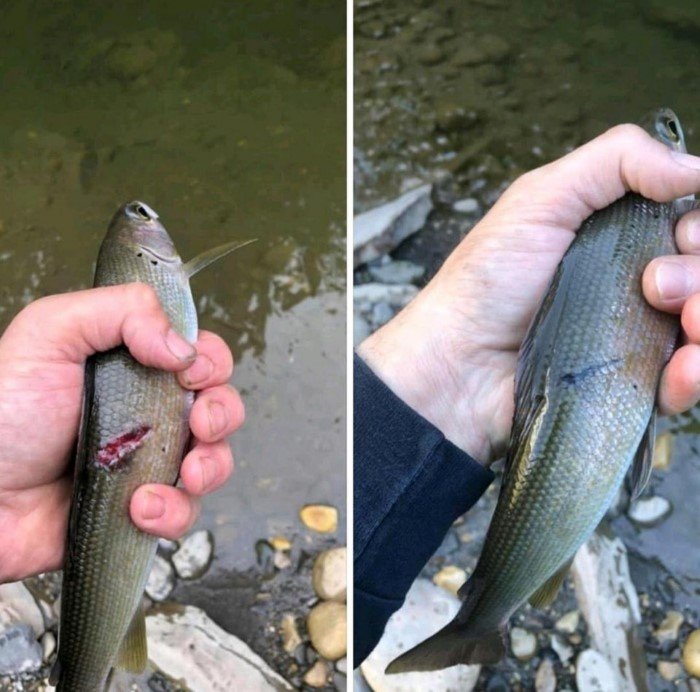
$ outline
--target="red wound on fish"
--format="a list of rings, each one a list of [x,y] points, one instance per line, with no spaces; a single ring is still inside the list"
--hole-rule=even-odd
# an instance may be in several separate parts
[[[104,444],[98,451],[96,457],[96,463],[101,466],[111,469],[118,468],[120,462],[132,452],[138,448],[151,431],[151,427],[143,425],[133,429],[122,434]]]

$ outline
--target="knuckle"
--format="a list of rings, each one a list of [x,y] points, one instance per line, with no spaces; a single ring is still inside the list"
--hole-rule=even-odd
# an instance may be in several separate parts
[[[631,146],[647,140],[649,136],[645,130],[638,125],[631,123],[622,123],[611,128],[605,133],[608,138],[619,140],[624,146]]]

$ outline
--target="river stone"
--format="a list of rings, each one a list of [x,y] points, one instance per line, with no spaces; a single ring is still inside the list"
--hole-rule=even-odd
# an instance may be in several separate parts
[[[48,662],[52,655],[56,649],[56,638],[51,631],[46,631],[41,639],[42,654],[42,658],[44,662]]]
[[[474,215],[479,213],[480,207],[478,200],[471,197],[456,201],[453,205],[453,210],[458,213]]]
[[[692,676],[700,678],[700,629],[695,629],[688,637],[683,647],[682,654],[682,661],[686,671]]]
[[[3,630],[0,634],[0,674],[16,674],[39,670],[42,664],[42,648],[36,639],[35,633],[30,625],[22,623],[14,625]]]
[[[178,550],[172,556],[172,561],[178,575],[184,579],[194,579],[202,576],[208,568],[211,562],[213,554],[213,538],[210,532],[206,530],[198,530],[183,539]]]
[[[371,321],[376,328],[381,327],[392,319],[394,315],[394,311],[388,303],[382,301],[373,306],[371,318]]]
[[[244,690],[248,692],[269,692],[294,689],[243,642],[219,627],[201,610],[192,606],[167,605],[159,607],[146,618],[149,660],[167,675],[189,689],[205,692],[228,692],[232,690]]]
[[[659,523],[669,515],[671,511],[671,503],[666,498],[659,496],[653,496],[639,499],[632,504],[628,512],[628,516],[637,524],[644,527],[650,527]]]
[[[408,237],[422,228],[432,208],[431,194],[432,185],[427,184],[406,193],[392,201],[356,216],[354,220],[353,246],[355,267],[389,253]]]
[[[610,692],[619,690],[615,673],[607,659],[600,653],[592,649],[587,649],[578,656],[576,663],[576,683],[579,692]]]
[[[22,582],[11,582],[0,585],[0,632],[10,626],[22,623],[28,624],[34,631],[36,638],[40,637],[45,629],[45,622],[40,608],[30,591]]]
[[[320,533],[333,533],[337,530],[338,518],[338,512],[335,507],[327,505],[305,505],[299,512],[301,520],[306,527]]]
[[[673,681],[679,678],[683,673],[683,668],[681,664],[675,661],[658,660],[657,665],[657,670],[659,674],[664,680]]]
[[[286,613],[282,618],[280,628],[282,637],[283,647],[288,654],[292,654],[303,641],[298,631],[295,616],[291,613]]]
[[[314,563],[312,575],[312,584],[317,595],[322,599],[340,602],[345,602],[347,587],[347,550],[344,546],[322,552],[317,557]]]
[[[536,692],[555,692],[557,679],[552,661],[548,658],[544,658],[538,668],[535,677],[535,688]]]
[[[573,634],[577,629],[579,621],[579,612],[575,610],[566,613],[556,621],[555,628],[559,631],[568,634]]]
[[[157,554],[149,574],[145,589],[146,593],[152,600],[157,602],[165,600],[173,590],[175,583],[175,575],[174,570],[169,561]]]
[[[361,666],[362,672],[373,692],[443,692],[450,690],[469,692],[475,688],[481,667],[460,665],[428,673],[410,673],[386,675],[384,671],[389,662],[440,629],[456,615],[460,606],[460,600],[426,579],[419,578],[413,584],[406,597],[404,604],[389,620],[379,644]]]
[[[368,270],[373,279],[379,283],[388,284],[410,284],[422,278],[425,273],[425,268],[413,262],[405,260],[396,260],[385,264],[377,266],[369,266]]]
[[[347,676],[347,658],[343,658],[337,661],[335,666],[337,671],[342,674]]]
[[[353,311],[353,345],[356,347],[366,339],[372,332],[370,325],[365,318],[356,311]]]
[[[386,302],[391,306],[397,308],[401,308],[408,304],[419,292],[416,286],[409,284],[382,284],[373,282],[355,286],[353,289],[353,298],[356,308],[365,309],[380,302]]]
[[[304,683],[313,688],[321,688],[326,686],[328,678],[328,670],[327,665],[323,661],[319,659],[315,663],[306,673],[303,678]]]
[[[667,613],[663,621],[659,624],[658,628],[653,632],[659,642],[674,641],[678,639],[680,628],[684,620],[683,614],[677,611],[672,610]]]
[[[334,661],[344,657],[347,652],[347,610],[345,605],[331,601],[325,601],[315,606],[308,615],[307,626],[312,645],[324,658]]]
[[[438,586],[446,590],[456,596],[459,589],[465,582],[467,578],[465,570],[453,565],[447,565],[434,575],[433,582]]]
[[[556,634],[552,634],[550,639],[552,648],[562,663],[566,663],[570,660],[574,653],[573,648],[569,646],[563,638]]]
[[[537,640],[536,636],[524,629],[519,627],[513,627],[510,632],[510,643],[513,654],[521,661],[526,661],[533,657],[537,649]]]

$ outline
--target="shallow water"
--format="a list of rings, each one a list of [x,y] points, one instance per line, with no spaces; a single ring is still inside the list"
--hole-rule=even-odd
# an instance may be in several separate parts
[[[238,466],[233,483],[204,502],[201,525],[213,530],[217,547],[211,573],[256,567],[255,541],[281,533],[310,550],[329,541],[344,543],[345,466],[345,3],[320,0],[225,2],[206,0],[197,3],[129,1],[96,8],[93,2],[5,2],[0,37],[0,85],[3,95],[0,122],[0,331],[23,305],[43,295],[85,287],[91,283],[95,257],[109,219],[121,202],[138,197],[157,210],[184,258],[230,239],[258,238],[258,242],[214,265],[192,281],[202,328],[218,331],[232,347],[237,364],[233,382],[244,392],[248,421],[232,443]],[[298,509],[307,502],[328,502],[342,513],[338,532],[328,540],[311,537],[298,520]]]

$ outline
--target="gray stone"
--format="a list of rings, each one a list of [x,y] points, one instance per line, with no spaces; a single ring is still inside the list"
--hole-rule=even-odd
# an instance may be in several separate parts
[[[629,518],[639,525],[645,527],[655,526],[668,516],[671,512],[672,507],[670,501],[663,497],[657,496],[640,498],[630,506],[628,513]]]
[[[213,555],[213,538],[210,532],[206,530],[200,530],[193,533],[182,540],[180,547],[172,556],[172,562],[179,577],[186,579],[193,579],[202,576],[208,568]]]
[[[565,614],[558,619],[555,624],[555,628],[559,631],[568,634],[573,634],[577,629],[579,621],[579,612],[575,610],[565,613]]]
[[[533,634],[522,628],[518,627],[513,627],[510,632],[510,639],[511,649],[515,657],[522,661],[526,661],[533,657],[537,649],[537,638]]]
[[[566,663],[570,660],[574,653],[573,648],[569,646],[561,636],[552,633],[551,638],[551,646],[562,663]]]
[[[164,600],[169,596],[173,589],[175,584],[175,575],[174,570],[169,561],[159,555],[155,555],[155,559],[148,578],[145,590],[147,595],[153,600],[158,602]]]
[[[43,661],[47,663],[56,649],[56,639],[53,633],[49,631],[46,631],[41,639],[42,655]]]
[[[615,688],[621,692],[630,692],[644,688],[646,669],[643,646],[636,633],[641,619],[638,596],[630,577],[626,548],[619,538],[606,536],[597,531],[578,552],[572,566],[572,574],[580,609],[588,625],[591,645],[605,654],[615,682]]]
[[[35,632],[29,624],[16,624],[0,632],[0,674],[15,674],[29,672],[38,670],[42,664],[42,648],[36,639]]]
[[[413,673],[386,675],[384,671],[389,662],[440,629],[456,614],[460,606],[460,600],[422,577],[416,580],[407,594],[404,604],[390,619],[379,643],[372,653],[361,665],[362,673],[373,692],[443,692],[448,689],[469,692],[475,688],[481,666],[457,666],[428,673]]]
[[[620,689],[617,684],[617,677],[607,658],[598,652],[592,649],[587,649],[580,654],[576,663],[576,683],[579,692],[618,692]]]
[[[355,267],[370,261],[390,252],[408,237],[423,227],[432,207],[431,195],[432,185],[428,184],[407,192],[397,199],[356,216],[354,220],[353,246]]]
[[[356,286],[353,289],[353,300],[357,309],[371,309],[377,303],[384,302],[395,308],[404,308],[419,292],[418,288],[410,284],[381,284],[373,282]]]
[[[373,306],[372,313],[372,322],[375,328],[379,328],[391,320],[394,316],[394,311],[387,302],[381,301]]]
[[[378,266],[369,266],[368,269],[370,274],[375,281],[385,284],[410,284],[421,279],[425,273],[425,268],[413,262],[402,260],[397,260]]]
[[[557,682],[553,664],[549,658],[542,659],[542,661],[537,670],[535,677],[535,688],[536,692],[555,692]]]
[[[366,319],[356,311],[353,313],[353,345],[356,347],[366,339],[370,335],[372,330]]]
[[[211,692],[228,692],[232,690],[244,690],[252,692],[268,692],[294,689],[241,640],[223,630],[202,611],[196,607],[169,606],[167,610],[157,611],[146,618],[149,660],[171,678],[177,680],[189,689]]]
[[[10,626],[22,623],[30,625],[38,639],[45,631],[45,622],[41,610],[34,597],[27,587],[22,582],[13,582],[0,585],[0,631]]]
[[[478,200],[471,198],[465,198],[454,203],[453,207],[454,211],[459,213],[471,215],[477,215],[480,211],[480,206]]]

